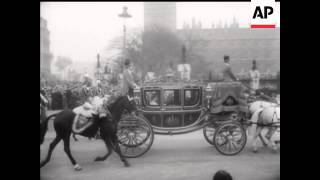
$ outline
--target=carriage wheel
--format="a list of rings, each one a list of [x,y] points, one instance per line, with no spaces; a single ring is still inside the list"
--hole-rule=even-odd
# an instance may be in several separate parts
[[[139,157],[146,153],[150,148],[152,145],[154,139],[154,135],[152,127],[148,121],[145,118],[137,116],[133,117],[134,116],[128,116],[120,120],[118,127],[118,131],[117,133],[119,141],[120,148],[123,155],[128,158],[134,158]]]
[[[205,139],[209,144],[214,145],[214,137],[213,139],[215,132],[215,128],[213,124],[209,124],[203,128],[203,132]]]
[[[246,144],[247,138],[246,133],[243,127],[238,123],[231,122],[231,123],[222,124],[222,125],[217,128],[215,133],[214,136],[214,145],[217,150],[221,153],[225,155],[235,155],[242,151]]]

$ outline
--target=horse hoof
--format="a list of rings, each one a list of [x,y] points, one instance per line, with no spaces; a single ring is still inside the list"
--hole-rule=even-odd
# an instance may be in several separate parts
[[[96,157],[94,161],[97,161],[95,162],[99,161],[103,161],[103,158],[99,157]]]
[[[81,171],[82,169],[82,167],[78,164],[77,163],[74,167],[75,170],[77,171]]]
[[[258,153],[258,149],[253,149],[253,153]]]
[[[40,164],[40,168],[42,168],[45,164],[45,162],[41,162]]]

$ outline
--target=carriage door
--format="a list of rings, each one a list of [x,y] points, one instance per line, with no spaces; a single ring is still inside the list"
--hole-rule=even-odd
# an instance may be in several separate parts
[[[202,105],[202,91],[201,87],[185,87],[183,90],[183,98],[184,120],[184,125],[186,126],[194,124],[200,115],[200,113]]]
[[[181,89],[179,88],[175,88],[169,89],[163,88],[163,102],[162,107],[163,123],[163,127],[167,128],[182,127],[183,125],[182,107],[181,94]]]
[[[161,99],[161,88],[157,87],[147,87],[143,89],[142,102],[143,102],[142,106],[142,110],[144,110],[145,111],[144,116],[148,119],[152,126],[160,127],[162,126],[161,107],[162,100]]]

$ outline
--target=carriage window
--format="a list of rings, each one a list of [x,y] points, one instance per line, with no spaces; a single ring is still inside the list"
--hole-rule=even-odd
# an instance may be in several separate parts
[[[177,106],[181,105],[180,92],[179,90],[165,90],[164,93],[164,105],[167,106]]]
[[[150,106],[160,106],[160,90],[146,90],[145,92],[145,96],[146,104]]]
[[[198,104],[200,99],[199,100],[200,93],[199,89],[187,89],[189,90],[185,90],[184,93],[184,105],[187,106],[194,106]]]

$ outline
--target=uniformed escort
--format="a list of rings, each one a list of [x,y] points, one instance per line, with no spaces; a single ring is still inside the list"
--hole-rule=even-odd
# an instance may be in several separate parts
[[[134,91],[132,91],[136,88],[138,88],[138,86],[134,81],[133,71],[133,67],[131,61],[128,59],[126,59],[125,62],[125,68],[123,72],[123,77],[122,84],[121,95],[125,96],[126,95],[130,95],[128,96],[133,97]]]
[[[225,62],[224,68],[222,72],[223,76],[223,81],[238,81],[239,79],[235,77],[235,76],[232,71],[230,64],[230,60],[229,56],[226,56],[225,54],[224,59],[224,64]]]

